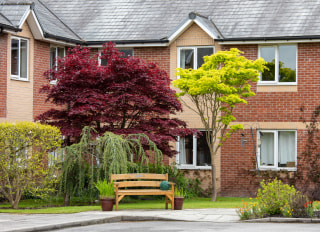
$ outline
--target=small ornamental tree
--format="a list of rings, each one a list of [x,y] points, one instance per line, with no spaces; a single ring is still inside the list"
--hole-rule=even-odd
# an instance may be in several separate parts
[[[107,131],[119,134],[131,134],[144,133],[151,139],[164,154],[171,156],[176,153],[169,145],[169,141],[175,141],[177,136],[182,136],[195,132],[186,128],[185,122],[170,116],[183,109],[175,94],[175,90],[170,89],[170,80],[166,72],[158,68],[155,64],[147,63],[140,59],[132,57],[123,58],[113,44],[104,45],[101,57],[107,61],[106,66],[99,65],[97,56],[91,56],[89,48],[83,48],[79,46],[70,50],[68,55],[63,59],[58,59],[57,68],[49,71],[45,74],[49,79],[58,79],[57,84],[44,86],[41,90],[49,94],[46,100],[62,107],[58,109],[52,109],[42,114],[37,118],[42,121],[61,128],[62,135],[79,138],[83,127],[89,126],[95,129],[100,135]]]
[[[37,123],[27,122],[20,122],[16,123],[0,123],[0,194],[6,198],[14,209],[18,209],[18,204],[23,194],[27,191],[33,195],[42,197],[55,190],[53,183],[54,184],[57,180],[53,177],[54,166],[49,166],[44,162],[45,158],[50,150],[54,150],[60,146],[61,142],[61,135],[58,128],[47,125],[42,125]]]
[[[262,58],[255,61],[251,61],[240,55],[242,53],[237,49],[232,49],[229,51],[220,51],[210,56],[205,56],[204,59],[205,62],[198,70],[177,68],[177,75],[181,78],[173,81],[173,85],[182,91],[178,94],[182,102],[186,102],[184,96],[191,100],[192,104],[184,104],[189,108],[198,114],[205,129],[207,141],[211,156],[212,178],[212,200],[215,201],[217,193],[216,188],[216,167],[215,158],[218,151],[225,141],[230,135],[238,130],[243,128],[242,124],[230,125],[236,119],[233,115],[234,110],[237,105],[243,103],[247,103],[245,98],[255,95],[250,89],[250,82],[257,82],[259,74],[264,68],[264,62]]]

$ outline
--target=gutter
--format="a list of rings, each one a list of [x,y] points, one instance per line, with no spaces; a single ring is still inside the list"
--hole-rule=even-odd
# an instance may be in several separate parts
[[[320,35],[308,35],[306,36],[287,36],[269,37],[245,37],[235,38],[231,38],[215,39],[215,41],[221,42],[225,42],[242,41],[255,41],[260,40],[264,41],[273,40],[294,40],[309,39],[311,40],[316,39],[320,39]]]
[[[13,26],[2,24],[0,23],[1,30],[1,34],[5,28],[6,29],[12,30],[16,32],[20,32],[23,30],[21,29]]]
[[[88,41],[84,43],[87,45],[101,45],[105,43],[111,42],[117,44],[117,45],[122,44],[142,44],[159,43],[167,43],[170,41],[168,40],[117,40],[119,41],[116,40],[112,41]]]
[[[51,38],[64,41],[77,44],[81,44],[81,45],[85,44],[84,41],[72,39],[60,36],[55,35],[45,32],[44,31],[43,36],[46,38]]]

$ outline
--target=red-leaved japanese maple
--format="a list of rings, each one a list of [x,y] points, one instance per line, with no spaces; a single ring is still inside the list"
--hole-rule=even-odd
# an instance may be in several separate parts
[[[140,59],[132,57],[123,58],[111,42],[104,46],[101,57],[107,61],[107,66],[100,66],[96,56],[92,56],[89,48],[83,48],[79,46],[69,50],[68,55],[63,59],[58,59],[57,69],[50,70],[44,74],[49,79],[57,79],[57,85],[45,85],[41,90],[47,93],[47,101],[63,107],[52,109],[36,117],[42,121],[60,127],[63,135],[78,138],[84,126],[90,126],[95,128],[99,134],[109,131],[118,134],[144,133],[152,140],[165,155],[172,156],[175,152],[169,145],[169,141],[174,141],[177,136],[182,136],[195,132],[186,128],[186,122],[170,117],[183,109],[175,94],[175,90],[170,89],[170,80],[166,72],[160,69],[154,63],[147,63]]]

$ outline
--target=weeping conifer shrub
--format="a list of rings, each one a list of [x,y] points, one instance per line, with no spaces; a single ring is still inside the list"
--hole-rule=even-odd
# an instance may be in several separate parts
[[[157,166],[162,166],[163,154],[152,141],[144,134],[118,135],[108,131],[101,136],[96,136],[96,131],[90,127],[84,127],[81,136],[80,142],[72,145],[65,148],[64,157],[61,167],[61,174],[59,186],[60,193],[64,194],[64,204],[69,206],[71,196],[80,197],[84,197],[93,201],[97,195],[97,191],[94,184],[100,180],[110,180],[110,174],[120,174],[128,172],[128,167],[130,167],[130,171],[138,172],[145,171],[145,166],[149,164],[148,154],[152,154],[154,158],[153,164]]]

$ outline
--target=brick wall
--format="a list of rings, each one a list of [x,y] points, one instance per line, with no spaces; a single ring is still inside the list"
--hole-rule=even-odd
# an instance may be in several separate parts
[[[43,76],[44,72],[48,70],[50,67],[50,44],[46,42],[43,42],[35,40],[34,49],[34,86],[33,93],[34,95],[33,100],[34,98],[33,105],[33,118],[37,117],[37,116],[46,111],[52,108],[54,108],[54,105],[50,103],[46,102],[45,102],[47,94],[39,92],[41,87],[44,85],[48,84],[50,82]]]
[[[7,106],[7,45],[8,35],[6,34],[0,34],[0,118],[5,118],[6,116]]]
[[[235,111],[235,115],[238,123],[242,123],[246,130],[240,131],[245,134],[246,143],[245,146],[241,146],[241,139],[240,132],[231,137],[222,148],[221,153],[221,195],[228,196],[254,196],[258,188],[257,178],[249,177],[257,173],[253,171],[247,171],[255,169],[255,157],[250,128],[253,128],[255,144],[257,139],[256,129],[297,129],[297,150],[298,162],[305,145],[306,135],[305,125],[301,121],[301,116],[300,107],[305,105],[305,118],[310,120],[310,116],[315,106],[320,105],[319,99],[320,95],[320,43],[307,43],[303,44],[298,44],[298,59],[297,86],[259,86],[255,83],[252,83],[252,89],[257,95],[248,99],[248,104],[239,106]],[[258,45],[242,45],[240,46],[222,46],[222,50],[226,50],[232,47],[236,47],[240,50],[245,52],[244,56],[250,59],[256,59],[258,54]],[[292,177],[295,172],[283,176],[284,180],[293,183],[288,176]],[[277,173],[273,173],[281,176],[283,174]],[[262,177],[266,172],[261,173]]]
[[[170,62],[170,49],[167,47],[153,47],[149,48],[134,48],[134,57],[136,58],[140,58],[148,62],[156,63],[160,69],[165,70],[168,74],[169,76]]]

